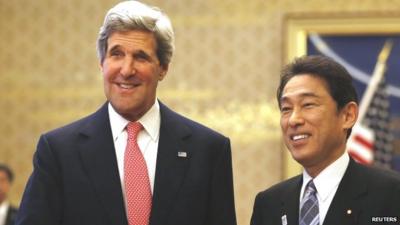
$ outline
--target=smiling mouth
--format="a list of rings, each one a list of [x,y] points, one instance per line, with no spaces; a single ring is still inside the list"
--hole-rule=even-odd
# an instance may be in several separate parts
[[[299,134],[297,135],[293,135],[291,136],[291,140],[296,141],[305,139],[309,137],[311,135],[307,134]]]
[[[117,84],[120,88],[125,89],[132,89],[139,86],[139,84],[126,84],[121,83]]]

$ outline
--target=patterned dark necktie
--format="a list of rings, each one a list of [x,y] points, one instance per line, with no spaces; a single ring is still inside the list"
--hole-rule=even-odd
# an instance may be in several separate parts
[[[308,184],[306,186],[306,190],[302,200],[300,204],[300,209],[299,224],[302,225],[319,225],[319,209],[318,200],[316,194],[317,193],[316,188],[313,182],[313,180],[310,180]]]

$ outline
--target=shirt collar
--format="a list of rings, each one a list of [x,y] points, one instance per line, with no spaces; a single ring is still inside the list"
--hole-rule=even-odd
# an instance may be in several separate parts
[[[160,122],[161,122],[160,115],[160,107],[158,101],[156,100],[152,107],[138,120],[143,126],[145,131],[149,134],[153,141],[157,141],[159,136]],[[108,105],[109,118],[113,137],[113,140],[116,141],[121,134],[125,129],[126,125],[130,122],[116,112],[110,102]]]
[[[9,203],[6,199],[5,202],[4,200],[1,204],[0,202],[0,215],[5,215],[6,215],[7,211],[8,208],[10,204]],[[1,219],[1,216],[0,217]]]
[[[350,160],[349,156],[346,151],[345,153],[327,167],[316,176],[313,180],[319,196],[322,201],[325,201],[331,193],[332,191],[336,190],[341,180],[342,179],[347,168]],[[303,173],[303,182],[301,192],[301,199],[303,195],[306,184],[313,178],[304,170]]]

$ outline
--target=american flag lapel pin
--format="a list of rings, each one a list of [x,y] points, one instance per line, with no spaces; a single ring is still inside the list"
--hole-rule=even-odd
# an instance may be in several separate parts
[[[177,155],[178,157],[183,158],[187,158],[187,152],[185,152],[179,151]]]

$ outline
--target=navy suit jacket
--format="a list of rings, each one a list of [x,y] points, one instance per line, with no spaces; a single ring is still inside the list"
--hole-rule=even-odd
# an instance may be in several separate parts
[[[357,225],[380,224],[400,224],[400,175],[394,172],[386,171],[361,165],[355,162],[351,159],[348,167],[340,183],[326,215],[323,225]],[[287,225],[297,225],[299,216],[299,205],[300,191],[302,184],[302,175],[300,175],[280,183],[264,191],[259,193],[256,197],[251,221],[251,225],[277,225],[284,224],[282,220],[286,217]]]
[[[39,141],[34,158],[34,169],[25,190],[17,218],[17,225],[128,225],[127,221],[114,146],[106,103],[97,112],[85,118],[66,126],[42,135]],[[236,225],[234,201],[231,154],[230,143],[229,139],[216,132],[177,114],[160,103],[161,123],[152,206],[150,225]],[[188,157],[178,157],[178,152],[186,152]]]

